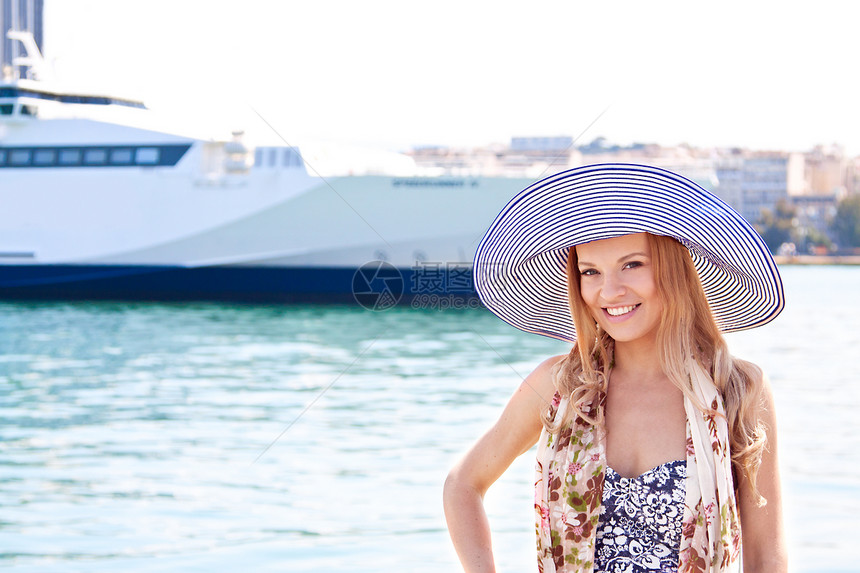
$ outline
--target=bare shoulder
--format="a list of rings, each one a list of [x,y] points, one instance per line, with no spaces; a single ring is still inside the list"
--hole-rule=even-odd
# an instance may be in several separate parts
[[[541,362],[522,382],[510,399],[498,423],[503,427],[514,427],[535,435],[533,437],[535,441],[542,427],[541,416],[545,410],[553,401],[556,390],[553,373],[556,365],[565,355],[551,357]]]
[[[785,571],[787,567],[787,548],[783,522],[781,484],[779,475],[777,421],[773,388],[768,377],[756,366],[757,379],[752,380],[752,387],[756,388],[754,409],[756,422],[764,427],[765,441],[761,453],[760,463],[755,478],[755,488],[750,482],[750,476],[741,471],[739,489],[739,506],[744,548],[743,557],[745,570]]]
[[[543,427],[540,416],[552,402],[556,391],[553,376],[554,367],[564,356],[552,356],[541,362],[522,382],[509,401],[500,418],[490,433],[499,436],[511,449],[509,453],[515,456],[524,452],[535,444]]]
[[[546,359],[539,364],[524,380],[520,386],[519,391],[535,394],[543,403],[549,403],[553,400],[556,390],[553,373],[557,364],[567,356],[565,355],[557,355]]]
[[[775,405],[773,388],[768,377],[758,365],[748,361],[736,359],[736,361],[744,372],[750,379],[750,388],[755,390],[749,398],[755,401],[754,408],[758,418],[769,426],[775,425]]]
[[[484,492],[506,470],[516,457],[529,450],[538,440],[543,427],[540,414],[552,401],[555,391],[553,380],[553,366],[564,356],[556,356],[543,361],[525,378],[513,394],[496,422],[475,444],[454,468],[450,479],[463,481],[478,491]]]
[[[765,410],[773,412],[774,407],[774,394],[772,385],[770,379],[766,374],[762,373],[760,381],[760,404]]]

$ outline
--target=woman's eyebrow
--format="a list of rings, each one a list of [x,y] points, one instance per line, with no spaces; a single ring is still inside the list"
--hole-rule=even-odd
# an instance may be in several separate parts
[[[636,257],[646,257],[647,259],[648,255],[644,252],[635,252],[626,255],[618,259],[618,262],[622,262],[628,259]]]
[[[648,257],[647,253],[643,252],[634,252],[623,256],[617,260],[618,262],[622,262],[635,257]],[[585,266],[595,266],[595,264],[587,261],[580,260],[576,262],[580,267]]]

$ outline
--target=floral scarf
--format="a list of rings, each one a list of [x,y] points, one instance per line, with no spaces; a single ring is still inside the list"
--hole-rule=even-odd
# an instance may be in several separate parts
[[[545,573],[593,572],[596,536],[606,467],[605,432],[603,426],[593,426],[578,417],[556,434],[549,434],[545,428],[539,441],[535,495],[536,524],[539,571]],[[701,404],[708,404],[711,410],[703,412],[686,396],[684,402],[687,419],[687,479],[678,572],[735,572],[739,569],[740,531],[733,485],[727,425],[723,402],[712,380],[697,363],[691,362],[688,368],[694,395]],[[563,417],[570,402],[556,393],[551,414]],[[598,400],[598,409],[605,405],[605,393]],[[590,404],[583,408],[587,414],[592,409]]]

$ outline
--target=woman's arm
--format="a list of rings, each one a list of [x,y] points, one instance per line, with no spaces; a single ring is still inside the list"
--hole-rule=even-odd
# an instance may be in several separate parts
[[[759,411],[759,421],[766,427],[767,437],[756,482],[759,492],[766,500],[766,505],[759,507],[746,474],[740,478],[739,497],[743,550],[743,570],[747,573],[766,572],[783,573],[787,571],[787,548],[783,523],[782,504],[777,453],[777,429],[772,390],[769,383],[765,378],[763,385],[761,405]]]
[[[562,357],[556,356],[541,363],[523,382],[511,398],[498,421],[480,438],[450,472],[445,483],[443,495],[445,513],[450,535],[466,573],[495,572],[489,525],[483,505],[483,497],[487,490],[504,472],[517,457],[531,448],[538,440],[542,427],[539,415],[555,394],[551,373],[552,366]]]

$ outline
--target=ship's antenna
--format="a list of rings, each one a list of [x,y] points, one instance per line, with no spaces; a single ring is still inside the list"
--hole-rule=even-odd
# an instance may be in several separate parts
[[[18,56],[12,59],[12,65],[19,68],[28,68],[33,79],[40,80],[52,79],[53,74],[50,67],[41,53],[32,33],[25,31],[9,29],[6,34],[7,38],[11,40],[16,40],[22,43],[26,51],[27,56]]]

